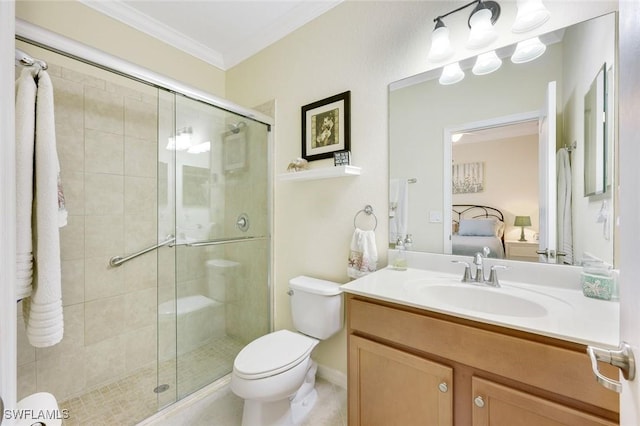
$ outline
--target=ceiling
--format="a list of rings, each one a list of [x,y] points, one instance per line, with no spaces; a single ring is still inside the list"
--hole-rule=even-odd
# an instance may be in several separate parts
[[[112,0],[108,1],[80,0],[83,4],[209,63],[223,70],[229,69],[339,4],[343,0],[161,0]]]
[[[457,144],[476,143],[511,138],[534,135],[538,135],[538,120],[532,120],[517,123],[498,126],[461,133],[461,138],[455,143]]]

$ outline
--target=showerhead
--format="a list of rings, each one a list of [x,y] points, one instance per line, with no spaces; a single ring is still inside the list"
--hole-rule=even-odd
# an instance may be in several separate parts
[[[240,121],[240,122],[234,124],[234,123],[228,125],[229,129],[231,133],[235,134],[239,133],[242,128],[246,127],[246,123],[244,121]]]

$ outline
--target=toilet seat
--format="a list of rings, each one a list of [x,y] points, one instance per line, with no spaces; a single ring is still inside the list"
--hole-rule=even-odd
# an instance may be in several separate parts
[[[268,377],[279,374],[294,367],[308,357],[308,356],[319,341],[310,337],[287,330],[280,330],[261,337],[250,343],[241,350],[234,361],[234,373],[240,378],[252,380]]]

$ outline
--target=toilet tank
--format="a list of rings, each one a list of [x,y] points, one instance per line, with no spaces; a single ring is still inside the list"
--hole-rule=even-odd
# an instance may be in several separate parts
[[[289,291],[293,323],[296,329],[302,333],[321,340],[328,338],[342,329],[344,321],[343,298],[339,283],[303,276],[298,276],[289,281]]]

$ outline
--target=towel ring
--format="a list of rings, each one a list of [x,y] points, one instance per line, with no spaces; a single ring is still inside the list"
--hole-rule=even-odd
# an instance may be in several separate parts
[[[364,213],[369,216],[373,216],[375,223],[373,228],[374,232],[377,228],[378,221],[376,216],[371,205],[366,205],[365,207],[357,212],[354,217],[354,228],[357,228],[356,223],[357,217],[362,213]]]

